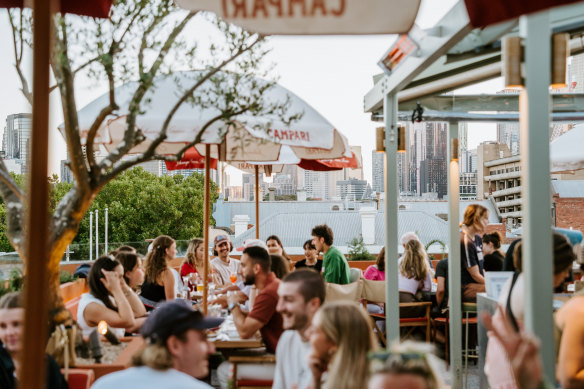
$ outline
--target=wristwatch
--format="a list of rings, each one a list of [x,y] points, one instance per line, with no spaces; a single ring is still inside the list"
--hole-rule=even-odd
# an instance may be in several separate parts
[[[234,302],[231,302],[229,303],[227,308],[229,313],[231,313],[233,309],[239,305],[240,304],[238,304]]]

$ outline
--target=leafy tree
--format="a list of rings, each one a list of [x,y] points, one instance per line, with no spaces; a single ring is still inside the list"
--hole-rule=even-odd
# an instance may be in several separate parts
[[[73,241],[86,213],[101,190],[122,172],[142,162],[153,160],[179,160],[187,148],[199,142],[204,132],[213,124],[225,132],[239,114],[261,115],[269,112],[285,116],[286,104],[264,101],[263,94],[273,83],[257,82],[262,60],[267,51],[263,44],[264,38],[218,20],[208,14],[177,9],[172,0],[119,0],[114,3],[108,20],[98,20],[70,15],[54,15],[50,66],[56,83],[52,89],[59,92],[64,121],[62,131],[68,150],[68,164],[75,182],[58,203],[51,205],[54,210],[49,225],[49,241],[47,246],[49,293],[54,320],[61,320],[64,307],[59,294],[59,264],[67,245]],[[189,85],[177,85],[175,105],[166,115],[156,138],[148,140],[136,125],[137,117],[148,110],[148,96],[157,77],[171,77],[173,70],[196,69],[200,70]],[[26,263],[25,243],[26,219],[24,215],[28,193],[10,175],[4,163],[0,160],[0,193],[4,200],[8,240]],[[194,104],[203,108],[213,106],[221,113],[208,121],[177,154],[169,156],[157,149],[167,137],[168,126],[177,111],[183,104]],[[100,161],[96,157],[97,146],[95,142],[98,130],[118,108],[114,86],[133,80],[133,93],[128,112],[122,112],[126,119],[123,139]],[[80,125],[74,84],[78,75],[90,76],[99,84],[108,85],[108,100],[81,138],[79,131]],[[27,10],[10,10],[9,19],[13,32],[15,68],[21,81],[22,94],[32,103],[32,95],[23,68],[23,54],[32,43],[31,12]],[[210,40],[192,32],[186,35],[185,30],[191,23],[211,23],[218,32]],[[152,191],[136,198],[136,209],[151,209],[148,199],[161,194]],[[167,212],[177,217],[177,210],[156,210],[151,212],[152,217],[165,222]],[[133,212],[111,202],[112,213]],[[126,195],[121,186],[110,189],[122,196]],[[61,194],[65,187],[55,188],[55,192]],[[141,150],[128,158],[134,150]]]
[[[355,237],[350,241],[348,246],[350,259],[356,261],[361,260],[366,261],[375,260],[374,256],[370,254],[365,246],[362,235],[358,236],[360,237]]]

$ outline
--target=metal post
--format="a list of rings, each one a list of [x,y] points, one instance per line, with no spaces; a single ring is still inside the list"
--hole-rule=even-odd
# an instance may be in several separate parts
[[[93,259],[93,211],[90,211],[89,214],[90,221],[89,224],[89,260],[92,261]]]
[[[97,259],[99,256],[99,241],[98,222],[98,211],[96,208],[95,213],[95,258]]]
[[[449,211],[448,215],[449,233],[448,280],[449,304],[449,340],[450,360],[452,380],[452,388],[462,388],[462,344],[461,335],[462,331],[461,326],[462,321],[461,306],[461,283],[460,248],[459,211],[459,164],[458,160],[453,160],[453,153],[457,153],[459,150],[453,150],[453,145],[458,148],[458,122],[449,123],[449,129],[448,158],[449,163],[448,174],[448,195]]]
[[[551,53],[549,13],[545,11],[520,18],[520,33],[524,40],[525,86],[520,95],[520,125],[522,168],[523,230],[523,269],[525,280],[525,321],[527,330],[536,335],[541,341],[540,353],[543,360],[545,378],[551,383],[555,382],[555,371],[553,317],[553,260],[551,230],[551,194],[549,148],[550,114],[549,108],[550,60]]]
[[[210,144],[205,144],[205,160],[204,167],[205,171],[204,180],[204,195],[203,226],[204,230],[203,235],[204,254],[203,271],[204,276],[203,279],[203,312],[206,316],[208,307],[207,298],[208,289],[209,257],[209,230],[210,208]]]
[[[386,196],[385,205],[385,235],[386,303],[386,320],[387,342],[388,347],[393,342],[399,342],[400,331],[399,324],[399,301],[398,278],[398,196],[399,192],[398,183],[397,154],[397,97],[395,93],[385,95],[384,102],[385,134],[385,192]]]
[[[26,280],[24,292],[24,316],[23,347],[19,362],[21,367],[18,378],[20,388],[44,388],[45,376],[45,348],[47,332],[49,279],[47,275],[49,259],[47,248],[50,234],[49,229],[49,215],[48,204],[49,190],[47,181],[49,152],[49,65],[52,30],[52,14],[56,1],[33,0],[33,43],[32,126],[31,131],[29,193],[27,210],[26,219],[28,228],[24,244],[26,256]]]
[[[105,210],[105,247],[104,251],[106,255],[108,252],[108,207],[106,207]]]

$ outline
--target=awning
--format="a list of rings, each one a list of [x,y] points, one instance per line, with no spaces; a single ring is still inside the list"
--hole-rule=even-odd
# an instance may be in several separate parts
[[[103,18],[107,18],[112,4],[112,0],[94,0],[90,1],[82,0],[62,0],[57,2],[60,6],[58,11],[62,13],[67,13],[85,16]],[[29,5],[29,1],[25,0],[0,0],[0,8],[22,8]]]

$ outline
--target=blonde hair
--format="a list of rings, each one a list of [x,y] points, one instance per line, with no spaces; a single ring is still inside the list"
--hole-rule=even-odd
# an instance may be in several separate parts
[[[412,278],[418,281],[424,280],[427,276],[429,269],[426,253],[421,243],[416,240],[411,240],[406,243],[404,255],[400,263],[400,273],[405,277],[410,279]]]
[[[432,345],[426,343],[409,341],[392,344],[389,352],[373,353],[372,358],[371,369],[372,375],[377,374],[400,375],[412,375],[422,378],[426,384],[427,389],[443,389],[445,386],[439,372],[441,371],[440,366],[443,362],[433,354],[434,348]],[[379,356],[384,357],[384,362],[377,362]]]
[[[319,311],[321,329],[332,342],[337,346],[337,350],[331,359],[326,382],[323,388],[346,389],[361,388],[366,387],[368,376],[368,366],[367,353],[375,347],[376,343],[369,319],[364,310],[354,303],[344,302],[325,303]]]
[[[197,265],[201,264],[202,266],[204,259],[204,257],[198,260],[196,255],[196,251],[200,245],[204,243],[203,239],[196,238],[191,240],[188,246],[183,263],[184,264],[189,264],[197,270]]]
[[[466,208],[464,213],[463,220],[461,224],[470,227],[478,223],[482,219],[486,213],[487,217],[489,212],[487,208],[479,204],[469,204]]]

